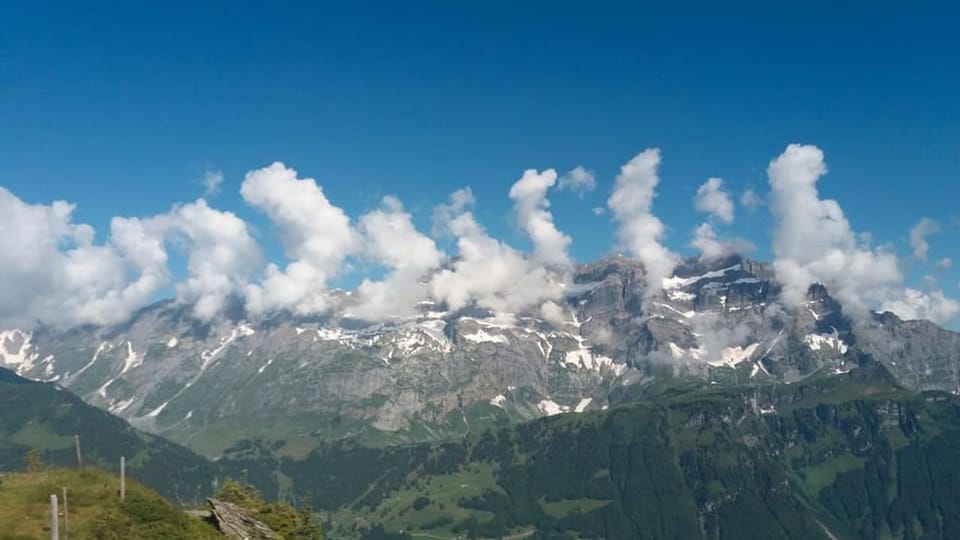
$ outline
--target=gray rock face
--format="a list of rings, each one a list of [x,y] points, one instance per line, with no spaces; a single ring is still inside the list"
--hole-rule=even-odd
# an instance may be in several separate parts
[[[265,524],[249,516],[248,512],[234,504],[216,499],[208,499],[210,510],[211,519],[215,524],[220,532],[227,538],[233,540],[271,540],[279,536]]]
[[[301,455],[322,440],[350,435],[393,441],[422,440],[460,434],[473,427],[570,411],[607,407],[619,388],[654,381],[668,373],[720,384],[766,379],[793,381],[817,372],[844,373],[871,357],[887,366],[901,383],[912,388],[959,391],[960,335],[921,321],[901,321],[889,313],[854,325],[823,286],[812,286],[802,307],[784,307],[770,266],[735,255],[712,261],[686,260],[655,294],[647,295],[643,266],[627,258],[613,257],[579,267],[567,289],[564,322],[550,322],[525,313],[505,314],[472,309],[450,312],[440,304],[420,303],[419,316],[373,325],[337,316],[303,318],[281,315],[258,321],[243,321],[240,314],[204,325],[190,318],[188,308],[164,301],[144,309],[125,325],[108,328],[0,332],[0,363],[30,378],[57,381],[93,404],[207,454],[218,455],[237,439],[256,438],[286,443],[280,451]]]

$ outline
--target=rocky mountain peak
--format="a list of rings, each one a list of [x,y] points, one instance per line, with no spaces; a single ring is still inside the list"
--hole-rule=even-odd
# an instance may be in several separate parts
[[[455,312],[428,300],[417,305],[413,316],[373,324],[337,314],[303,317],[283,313],[254,321],[244,320],[241,311],[205,324],[192,319],[188,307],[165,301],[143,309],[126,324],[108,328],[13,330],[0,334],[0,362],[27,377],[60,383],[90,402],[140,425],[213,454],[223,449],[216,433],[271,437],[272,418],[292,418],[283,437],[301,438],[307,446],[320,440],[357,434],[415,440],[459,433],[483,424],[607,406],[615,402],[618,388],[644,384],[670,373],[718,384],[745,384],[767,380],[795,381],[816,372],[845,373],[869,357],[884,363],[903,385],[921,389],[959,390],[960,338],[930,323],[902,322],[891,314],[878,315],[872,322],[853,324],[824,285],[812,285],[802,306],[790,309],[782,304],[771,266],[736,254],[714,260],[683,260],[655,295],[646,294],[646,276],[642,264],[625,257],[611,257],[579,266],[567,287],[562,317],[546,320],[536,313],[501,313],[470,306]]]

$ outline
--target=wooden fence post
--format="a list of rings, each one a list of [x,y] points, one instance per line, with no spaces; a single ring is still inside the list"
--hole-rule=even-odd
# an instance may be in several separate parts
[[[77,461],[78,468],[82,468],[82,458],[80,444],[80,439],[79,435],[74,435],[75,443]]]

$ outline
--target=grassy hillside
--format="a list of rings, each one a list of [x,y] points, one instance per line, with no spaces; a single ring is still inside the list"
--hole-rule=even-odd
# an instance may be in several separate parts
[[[52,465],[72,466],[76,464],[73,435],[80,434],[84,464],[95,464],[107,469],[117,468],[121,456],[126,456],[130,475],[155,489],[170,500],[185,502],[195,502],[212,493],[218,467],[187,449],[155,436],[138,431],[121,419],[85,403],[77,397],[53,384],[33,382],[19,377],[7,370],[0,369],[0,472],[21,470],[24,454],[33,447],[42,451],[44,461]]]
[[[454,443],[371,449],[341,443],[326,445],[305,459],[279,464],[297,492],[311,492],[317,508],[327,512],[333,522],[331,537],[389,538],[526,537],[532,538],[689,539],[775,539],[960,538],[960,464],[954,456],[960,445],[960,399],[944,394],[914,394],[895,386],[882,368],[873,365],[840,377],[815,377],[801,384],[681,392],[603,412],[561,416],[491,431]]]
[[[85,539],[198,540],[223,538],[216,530],[186,515],[155,492],[135,481],[127,480],[126,500],[121,502],[118,495],[119,483],[115,476],[92,468],[80,470],[57,469],[33,473],[4,474],[0,490],[0,540],[20,540],[49,538],[50,511],[49,496],[56,493],[60,499],[60,525],[61,539],[67,531],[71,539],[81,540]],[[63,486],[67,488],[69,530],[65,529],[61,494]]]

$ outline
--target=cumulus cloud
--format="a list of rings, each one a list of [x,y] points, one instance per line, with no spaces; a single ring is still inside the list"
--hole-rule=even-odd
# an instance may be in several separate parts
[[[948,270],[952,268],[953,264],[953,260],[949,257],[945,257],[940,259],[936,263],[936,268],[943,270]]]
[[[753,246],[750,242],[740,239],[734,239],[727,241],[720,241],[715,226],[717,224],[731,224],[734,218],[734,205],[730,196],[724,189],[722,179],[714,177],[709,179],[699,187],[694,198],[694,205],[698,211],[708,214],[707,221],[698,226],[694,231],[690,245],[700,251],[702,257],[706,259],[712,259],[731,252],[752,250]]]
[[[244,221],[232,213],[211,208],[202,198],[193,203],[177,206],[170,213],[153,218],[150,223],[162,235],[183,246],[187,254],[187,278],[177,285],[177,300],[192,305],[192,313],[201,320],[210,320],[222,312],[229,297],[242,294],[252,275],[262,267],[262,253]]]
[[[546,196],[548,189],[554,185],[557,179],[557,173],[551,168],[540,173],[531,169],[525,171],[523,175],[510,189],[509,196],[514,202],[514,209],[517,220],[533,242],[533,260],[549,265],[570,266],[571,261],[567,251],[572,238],[556,229],[552,215],[549,211],[550,204]]]
[[[222,184],[224,180],[224,176],[222,171],[216,170],[211,171],[207,171],[204,176],[201,182],[205,190],[205,195],[213,195],[219,193]]]
[[[556,274],[542,265],[533,262],[511,247],[489,236],[476,221],[470,209],[474,202],[472,194],[468,189],[455,191],[449,203],[441,205],[435,210],[436,228],[457,238],[457,256],[449,266],[434,274],[430,284],[433,298],[446,303],[451,310],[458,310],[474,302],[480,307],[502,312],[519,312],[537,308],[545,302],[562,298],[565,276]]]
[[[187,257],[187,276],[176,285],[177,301],[190,306],[194,316],[201,320],[207,321],[222,313],[227,300],[233,295],[242,295],[250,278],[263,264],[260,248],[250,234],[245,222],[234,214],[209,207],[205,200],[199,199],[192,203],[175,206],[170,212],[146,218],[113,218],[111,229],[111,242],[118,252],[145,270],[135,288],[150,289],[141,280],[146,279],[150,284],[166,274],[166,243],[180,249]],[[150,298],[141,296],[140,306]]]
[[[362,255],[389,268],[390,272],[383,280],[377,281],[366,279],[360,284],[356,292],[358,303],[350,308],[349,315],[368,320],[383,320],[397,316],[406,316],[412,314],[416,303],[427,298],[429,292],[427,274],[439,266],[443,259],[443,254],[432,239],[419,232],[413,224],[411,215],[405,211],[402,204],[397,198],[389,196],[383,199],[381,207],[361,217],[358,227],[362,240]]]
[[[654,148],[645,150],[638,154],[622,167],[616,179],[614,191],[608,200],[608,204],[618,225],[618,236],[621,243],[631,254],[643,264],[646,272],[647,296],[652,295],[661,289],[663,279],[669,277],[678,260],[677,256],[660,243],[665,231],[664,225],[651,211],[656,187],[659,182],[658,170],[661,158],[659,149]]]
[[[606,208],[602,207],[595,207],[590,211],[596,216],[601,216],[605,214],[606,212]]]
[[[723,179],[714,177],[708,179],[705,183],[698,188],[695,198],[695,206],[699,211],[707,214],[719,221],[726,224],[732,223],[734,216],[734,206],[731,197],[723,188]]]
[[[30,327],[37,323],[65,326],[87,323],[110,324],[123,321],[152,297],[167,280],[166,255],[163,246],[140,234],[135,221],[115,219],[111,227],[115,236],[113,240],[103,244],[95,244],[95,230],[90,225],[73,223],[72,216],[75,206],[64,201],[56,201],[49,205],[27,203],[0,186],[0,256],[0,325]]]
[[[939,290],[928,292],[907,288],[898,297],[887,300],[883,305],[883,310],[895,312],[900,318],[907,320],[928,319],[939,324],[945,324],[960,313],[960,302],[947,297]]]
[[[940,227],[934,220],[927,218],[922,218],[915,226],[911,228],[909,235],[910,244],[913,251],[913,257],[918,260],[926,261],[929,249],[929,244],[926,239],[929,235],[934,234],[940,231]]]
[[[846,310],[855,316],[868,314],[869,307],[881,301],[901,279],[897,258],[893,253],[857,244],[857,237],[836,200],[820,199],[816,182],[828,172],[822,151],[815,146],[792,144],[767,167],[771,191],[771,211],[777,221],[773,244],[775,274],[782,285],[784,301],[791,307],[797,307],[803,302],[809,286],[817,282],[824,283],[843,304]]]
[[[569,171],[564,176],[560,177],[558,186],[560,190],[566,190],[574,192],[581,196],[587,192],[593,191],[596,187],[596,180],[594,172],[586,169],[582,166],[579,166]]]
[[[711,223],[703,223],[694,230],[694,237],[690,245],[701,252],[701,256],[707,259],[713,259],[725,254],[729,249],[723,242],[719,241]]]
[[[433,211],[433,221],[432,234],[436,237],[447,237],[457,234],[452,230],[455,218],[464,213],[476,203],[476,199],[469,187],[465,187],[457,190],[451,194],[447,203],[438,204]]]
[[[749,211],[754,211],[763,205],[763,199],[751,188],[749,188],[741,194],[740,203],[743,208]]]
[[[351,254],[357,243],[349,218],[342,209],[331,204],[318,184],[311,178],[298,179],[296,171],[276,161],[270,166],[247,173],[241,188],[241,194],[246,202],[266,214],[277,229],[289,262],[283,271],[275,264],[269,264],[263,282],[247,286],[247,309],[255,314],[282,309],[289,309],[298,314],[313,314],[325,311],[329,306],[326,283],[338,274],[347,256]]]

